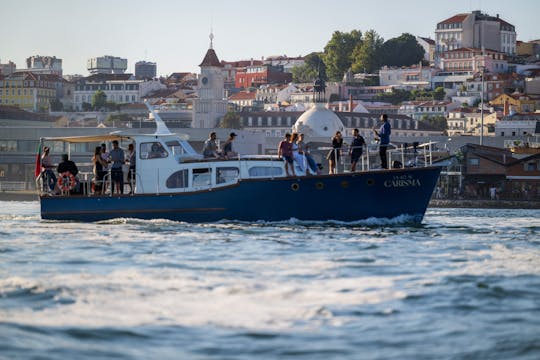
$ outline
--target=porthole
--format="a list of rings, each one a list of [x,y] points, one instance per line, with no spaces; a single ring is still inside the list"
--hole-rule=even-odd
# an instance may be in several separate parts
[[[321,182],[317,182],[315,186],[316,186],[316,189],[321,190],[324,188],[324,184]]]
[[[291,188],[293,191],[297,191],[300,187],[298,183],[293,183],[291,186]]]
[[[342,181],[341,183],[341,187],[345,189],[347,189],[349,186],[349,182],[347,181]]]
[[[367,181],[367,185],[369,186],[373,186],[375,184],[375,180],[373,179],[368,179]]]

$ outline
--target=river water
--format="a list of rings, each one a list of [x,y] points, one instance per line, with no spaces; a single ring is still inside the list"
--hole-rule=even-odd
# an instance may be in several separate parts
[[[124,219],[91,224],[40,221],[38,202],[0,202],[0,359],[350,359],[540,359],[540,210],[429,209],[421,226],[412,226],[374,220],[350,224],[288,221],[277,223],[237,223],[191,224],[159,220],[147,221]]]

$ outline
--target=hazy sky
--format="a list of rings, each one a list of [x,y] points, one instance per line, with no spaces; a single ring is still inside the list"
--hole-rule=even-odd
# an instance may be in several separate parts
[[[437,23],[455,14],[479,9],[493,16],[498,15],[516,27],[518,39],[526,41],[540,38],[540,0],[412,0],[408,1],[400,0],[286,0],[263,1],[251,0],[196,0],[192,1],[172,0],[48,0],[2,1],[0,8],[0,60],[2,64],[10,60],[16,63],[18,68],[25,68],[25,58],[34,55],[55,56],[63,60],[64,74],[78,74],[87,75],[86,60],[92,57],[110,55],[128,59],[128,72],[133,72],[135,61],[144,60],[157,62],[158,74],[165,75],[174,72],[196,72],[209,46],[209,34],[212,27],[214,35],[214,48],[220,60],[232,61],[276,55],[299,56],[322,50],[334,31],[368,30],[373,29],[386,40],[406,32],[416,35],[434,38],[434,31]]]

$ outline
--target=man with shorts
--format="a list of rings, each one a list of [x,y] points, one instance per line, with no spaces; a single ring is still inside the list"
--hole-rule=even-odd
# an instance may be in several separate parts
[[[291,139],[291,134],[286,133],[284,139],[279,143],[278,150],[278,158],[285,160],[285,169],[287,177],[290,176],[289,167],[292,169],[293,176],[296,176],[293,161],[293,155]]]

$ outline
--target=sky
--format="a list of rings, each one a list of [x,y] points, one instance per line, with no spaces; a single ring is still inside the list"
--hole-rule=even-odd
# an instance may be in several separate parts
[[[334,31],[348,32],[355,29],[363,32],[373,29],[386,40],[405,33],[433,38],[437,23],[456,14],[480,10],[492,16],[499,14],[501,18],[515,26],[518,40],[526,41],[540,39],[540,0],[408,0],[381,0],[377,1],[355,0],[280,0],[268,1],[246,0],[91,0],[34,0],[16,1],[2,0],[0,4],[0,63],[15,62],[18,68],[25,68],[25,58],[35,55],[54,56],[63,60],[63,73],[87,75],[86,64],[89,58],[110,55],[128,59],[128,72],[134,72],[134,63],[142,60],[157,62],[157,75],[167,75],[173,72],[199,72],[199,66],[210,44],[209,35],[212,30],[214,37],[213,46],[220,60],[231,61],[254,59],[278,55],[303,56],[316,51],[322,51]]]

